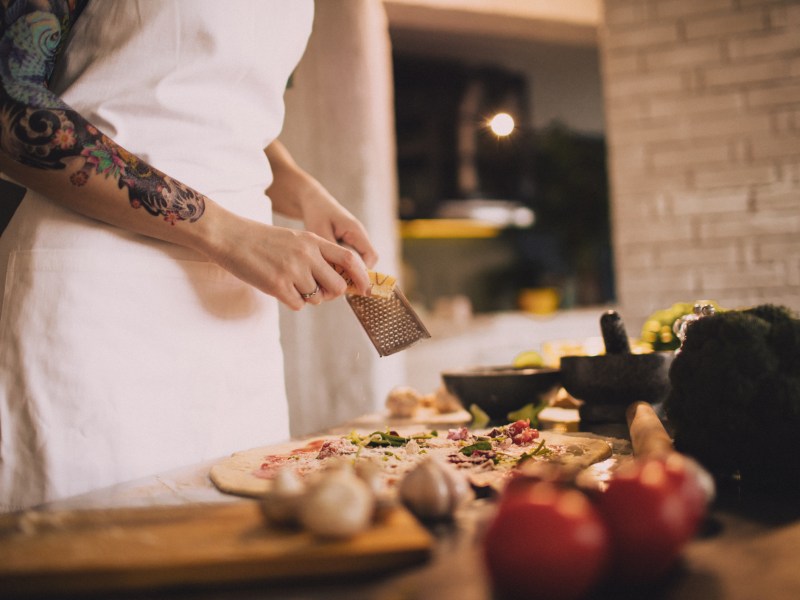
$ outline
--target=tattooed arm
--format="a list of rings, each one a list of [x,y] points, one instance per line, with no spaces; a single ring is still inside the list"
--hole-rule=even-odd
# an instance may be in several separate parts
[[[84,215],[138,233],[193,248],[243,280],[298,310],[305,304],[300,292],[310,292],[318,282],[323,291],[310,301],[316,303],[342,295],[347,284],[330,264],[340,266],[360,289],[367,290],[369,281],[355,254],[313,233],[292,231],[251,221],[230,213],[205,196],[156,169],[116,144],[47,88],[52,71],[70,29],[87,2],[83,0],[0,0],[0,170],[23,184]]]

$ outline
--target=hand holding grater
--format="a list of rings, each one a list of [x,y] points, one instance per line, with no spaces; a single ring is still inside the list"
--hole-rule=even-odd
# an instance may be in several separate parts
[[[369,270],[371,285],[371,296],[363,296],[349,289],[346,295],[346,299],[380,356],[387,356],[403,350],[421,339],[432,337],[396,283],[396,278]]]

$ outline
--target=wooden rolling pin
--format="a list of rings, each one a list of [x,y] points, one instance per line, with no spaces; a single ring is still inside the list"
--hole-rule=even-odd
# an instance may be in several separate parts
[[[630,404],[626,410],[626,415],[634,456],[638,457],[651,456],[662,456],[674,450],[672,440],[660,419],[650,403],[640,401]]]

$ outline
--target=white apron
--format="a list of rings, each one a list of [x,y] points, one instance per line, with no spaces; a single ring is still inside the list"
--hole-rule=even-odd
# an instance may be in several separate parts
[[[289,433],[276,300],[254,290],[190,250],[113,228],[79,215],[29,191],[0,239],[0,282],[4,282],[0,337],[0,511],[19,508],[227,454],[236,450],[287,439]],[[272,209],[264,193],[272,179],[262,149],[278,136],[284,116],[283,95],[288,78],[301,56],[312,24],[312,0],[92,0],[78,20],[51,87],[72,106],[128,150],[237,213],[267,223]]]

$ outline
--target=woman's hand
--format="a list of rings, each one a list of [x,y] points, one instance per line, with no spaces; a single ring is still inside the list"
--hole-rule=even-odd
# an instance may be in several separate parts
[[[367,294],[370,287],[368,275],[360,258],[355,252],[311,232],[268,225],[240,217],[211,204],[208,208],[207,223],[215,223],[215,231],[209,237],[212,241],[204,250],[210,259],[234,275],[264,292],[275,297],[293,310],[300,310],[306,303],[317,304],[342,296],[350,281],[360,293]]]
[[[378,255],[373,246],[363,225],[347,210],[316,180],[298,166],[283,145],[277,139],[265,151],[273,169],[274,181],[268,192],[276,211],[289,217],[302,220],[307,230],[333,243],[346,245],[356,251],[368,269],[374,267],[378,259]]]
[[[332,197],[323,187],[319,186],[316,194],[306,197],[303,202],[303,219],[306,229],[330,241],[343,244],[355,250],[368,268],[374,267],[378,260],[378,256],[370,241],[365,228],[356,218]]]

